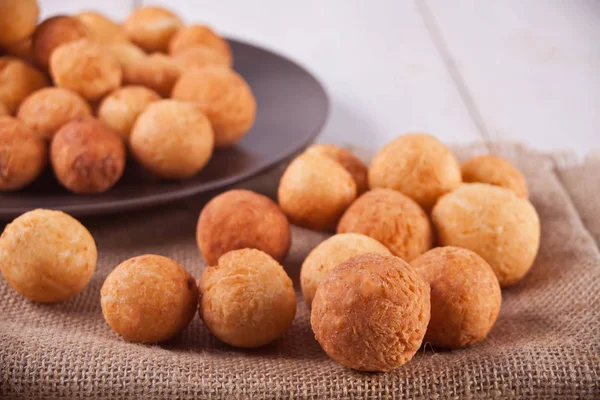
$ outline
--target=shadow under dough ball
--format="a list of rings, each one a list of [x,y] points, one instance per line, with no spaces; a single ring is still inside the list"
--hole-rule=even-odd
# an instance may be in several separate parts
[[[142,7],[133,11],[125,21],[123,27],[125,33],[131,41],[148,52],[156,52],[154,51],[166,52],[168,48],[169,42],[173,36],[183,25],[178,16],[163,8],[157,7]]]
[[[39,8],[36,0],[2,0],[0,3],[0,46],[4,47],[26,39],[35,31],[39,15]]]
[[[49,69],[51,54],[61,45],[73,41],[90,37],[89,32],[85,25],[76,18],[64,15],[48,18],[38,25],[32,37],[32,47],[33,57],[36,65],[42,69],[47,71]]]
[[[528,190],[525,178],[511,163],[506,160],[494,155],[482,155],[470,159],[464,162],[461,167],[462,178],[464,182],[472,183],[475,182],[486,183],[506,188],[511,190],[521,198],[528,198]]]
[[[0,58],[0,100],[9,110],[11,114],[15,113],[24,99],[37,90],[49,85],[49,82],[45,75],[30,65],[14,57],[6,56]]]

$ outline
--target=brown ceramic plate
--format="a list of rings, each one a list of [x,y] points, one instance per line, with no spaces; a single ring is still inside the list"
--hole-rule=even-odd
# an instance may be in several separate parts
[[[51,171],[47,171],[33,184],[22,191],[0,195],[0,219],[10,219],[34,208],[59,209],[76,216],[83,216],[117,212],[159,204],[223,187],[247,178],[275,164],[305,147],[319,134],[326,120],[328,111],[328,99],[322,86],[309,72],[293,62],[270,51],[242,42],[231,40],[235,61],[235,68],[249,83],[257,99],[258,109],[256,121],[251,131],[235,146],[226,150],[216,151],[208,165],[195,177],[181,181],[162,181],[151,176],[130,158],[124,174],[120,181],[107,192],[99,195],[85,196],[71,194],[58,184]]]

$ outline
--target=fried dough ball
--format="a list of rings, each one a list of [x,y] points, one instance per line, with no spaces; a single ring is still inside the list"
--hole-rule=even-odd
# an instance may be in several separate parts
[[[67,89],[54,87],[50,87],[41,89],[33,93],[22,102],[17,113],[17,117],[33,130],[37,134],[44,139],[51,140],[57,130],[67,123],[77,118],[91,115],[91,109],[88,103],[82,98],[74,92]]]
[[[124,69],[129,66],[141,60],[145,59],[147,55],[142,49],[135,45],[129,42],[118,42],[116,43],[107,44],[105,47],[118,61],[123,68]]]
[[[155,7],[144,7],[134,10],[124,23],[123,28],[130,40],[148,52],[166,52],[169,46],[169,42],[173,36],[183,25],[178,16],[163,8]]]
[[[383,147],[374,158],[369,170],[369,183],[371,188],[388,188],[396,190],[415,200],[426,212],[430,212],[435,203],[440,196],[457,188],[461,182],[460,165],[450,150],[433,136],[422,134],[407,134],[397,138]]]
[[[482,155],[470,159],[463,163],[461,167],[462,178],[464,182],[475,182],[486,183],[506,188],[515,192],[519,197],[528,198],[528,191],[525,179],[521,173],[511,163],[504,159],[494,155]]]
[[[37,22],[39,15],[39,8],[36,0],[0,0],[0,46],[9,46],[12,44],[23,40],[29,36],[35,31]]]
[[[212,155],[214,144],[214,135],[208,118],[192,104],[173,100],[163,100],[151,103],[138,118],[130,135],[130,147],[134,156],[141,165],[156,176],[167,179],[182,179],[190,177],[198,173],[207,163]]]
[[[119,25],[100,13],[93,11],[85,11],[74,16],[88,29],[89,35],[92,39],[98,43],[104,44],[108,44],[120,42],[128,42],[128,39],[123,30]]]
[[[464,347],[483,340],[494,326],[500,311],[502,298],[499,282],[489,264],[474,252],[456,247],[448,246],[431,249],[410,263],[424,280],[429,283],[431,290],[431,317],[424,340],[435,346],[454,349]]]
[[[313,230],[333,230],[344,212],[356,197],[356,185],[351,174],[344,169],[341,165],[327,157],[308,153],[303,153],[291,162],[285,171],[280,181],[278,189],[278,198],[281,209],[288,217],[293,224]]]
[[[201,68],[210,65],[217,65],[227,67],[231,67],[230,60],[221,53],[207,46],[201,45],[196,45],[176,53],[171,57],[178,63],[182,70],[193,68]]]
[[[194,279],[183,267],[173,260],[163,256],[147,254],[131,258],[118,265],[107,277],[101,289],[101,305],[104,318],[110,327],[127,341],[142,343],[159,343],[174,337],[188,326],[197,311],[199,292]]]
[[[306,151],[325,156],[330,158],[342,165],[352,176],[354,178],[357,188],[357,194],[359,195],[369,190],[368,177],[368,168],[363,162],[350,151],[335,145],[329,144],[316,144],[309,147]]]
[[[432,247],[432,233],[429,220],[421,208],[413,200],[399,192],[389,189],[373,189],[360,196],[347,210],[342,217],[337,228],[337,233],[346,233],[350,232],[359,233],[369,236],[380,242],[390,250],[395,255],[409,262]]]
[[[47,146],[43,139],[33,133],[27,126],[17,119],[9,116],[0,116],[0,192],[7,191],[14,191],[19,190],[33,182],[41,173],[47,164],[48,160],[48,153]]]
[[[92,117],[88,116],[71,121],[56,132],[51,144],[51,163],[58,181],[66,188],[74,193],[85,194],[101,193],[113,186],[120,178],[125,168],[126,156],[125,144],[119,135],[111,128],[102,122]]]
[[[242,77],[231,69],[221,66],[212,65],[197,69],[191,69],[184,72],[173,88],[172,97],[181,100],[195,102],[208,117],[212,124],[215,135],[215,147],[225,147],[230,146],[241,139],[252,128],[256,115],[256,101],[250,87]]]
[[[255,249],[243,249],[229,252],[219,258],[218,266],[206,267],[200,281],[200,314],[208,329],[220,340],[234,347],[250,348],[263,346],[281,337],[290,326],[296,314],[296,299],[292,281],[278,262],[265,253]]]
[[[114,56],[102,46],[88,40],[82,39],[59,46],[53,53],[50,62],[50,69],[53,80],[57,86],[71,89],[89,101],[97,101],[106,94],[120,86],[122,78],[122,72],[120,64]]]
[[[81,292],[89,282],[95,270],[97,259],[97,249],[92,235],[81,223],[71,216],[60,211],[53,210],[35,209],[21,215],[6,227],[0,239],[0,269],[4,277],[14,290],[33,301],[51,303],[62,301],[72,297]]]
[[[10,116],[10,111],[7,106],[4,105],[4,103],[0,102],[0,116]]]
[[[28,35],[28,37],[18,42],[15,42],[5,46],[4,49],[8,55],[11,55],[20,59],[32,65],[35,63],[33,56],[32,37]]]
[[[41,88],[49,85],[48,79],[39,71],[25,62],[13,57],[0,57],[0,102],[4,103],[9,110],[11,114],[15,113],[23,100],[33,92]]]
[[[233,61],[232,52],[228,42],[208,27],[203,25],[192,25],[182,28],[173,36],[169,44],[169,53],[173,55],[179,52],[190,48],[199,45],[207,46],[222,54],[227,60],[227,65],[232,65]]]
[[[37,66],[45,70],[49,69],[51,55],[57,48],[63,44],[82,39],[89,38],[90,35],[88,30],[84,24],[74,17],[61,15],[46,19],[37,27],[32,37],[32,47],[34,60]]]
[[[127,86],[116,90],[104,98],[97,111],[98,118],[118,132],[124,140],[128,140],[134,124],[139,115],[153,102],[160,100],[160,96],[152,90],[142,86]]]
[[[181,70],[177,62],[167,55],[156,53],[127,65],[124,69],[124,83],[131,85],[140,85],[145,86],[155,91],[163,97],[169,97],[173,87],[180,76]]]
[[[372,253],[388,255],[392,255],[391,251],[376,240],[361,234],[349,233],[335,235],[322,242],[309,253],[302,265],[300,274],[301,286],[304,299],[310,308],[319,283],[332,271],[330,270],[353,257],[361,254]]]
[[[398,257],[376,254],[363,254],[352,258],[334,268],[325,278],[319,286],[312,304],[311,323],[316,338],[324,350],[332,359],[349,368],[364,371],[389,371],[402,365],[410,360],[420,347],[430,318],[430,288],[412,267]]]
[[[494,271],[502,287],[510,286],[521,280],[533,264],[539,247],[540,237],[540,222],[536,210],[528,200],[519,197],[511,190],[487,184],[472,183],[463,185],[456,190],[440,198],[432,213],[432,219],[437,231],[440,244],[444,246],[455,246],[465,248],[475,252],[488,262]]]

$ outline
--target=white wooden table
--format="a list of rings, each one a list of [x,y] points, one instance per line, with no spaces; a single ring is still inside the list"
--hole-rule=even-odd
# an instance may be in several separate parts
[[[447,143],[484,140],[508,140],[522,142],[535,149],[573,151],[581,156],[600,148],[600,0],[508,0],[493,2],[470,0],[374,0],[314,0],[292,1],[270,0],[221,0],[217,1],[171,0],[162,2],[188,22],[206,22],[225,35],[243,39],[283,53],[311,70],[326,86],[332,102],[330,118],[320,141],[358,144],[373,147],[380,146],[399,134],[410,131],[422,131],[434,134]],[[93,8],[119,20],[124,19],[136,4],[161,4],[159,1],[113,0],[41,0],[43,17]]]

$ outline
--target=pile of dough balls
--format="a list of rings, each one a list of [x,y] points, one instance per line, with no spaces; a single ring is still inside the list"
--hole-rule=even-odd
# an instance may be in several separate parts
[[[9,139],[20,143],[7,150],[16,161],[27,166],[16,176],[2,176],[0,191],[20,190],[37,179],[46,165],[51,165],[58,181],[64,188],[75,194],[93,194],[107,191],[119,181],[129,155],[150,174],[160,179],[181,180],[197,175],[212,157],[214,149],[232,146],[249,132],[255,121],[257,105],[252,90],[244,78],[233,70],[233,54],[229,43],[206,25],[195,24],[186,26],[175,13],[160,7],[144,7],[136,9],[121,24],[95,11],[83,11],[75,15],[56,15],[39,22],[40,9],[36,0],[0,0],[0,116],[12,116],[24,125],[19,131],[27,130],[41,139],[44,149],[32,138],[25,146],[19,138]]]

